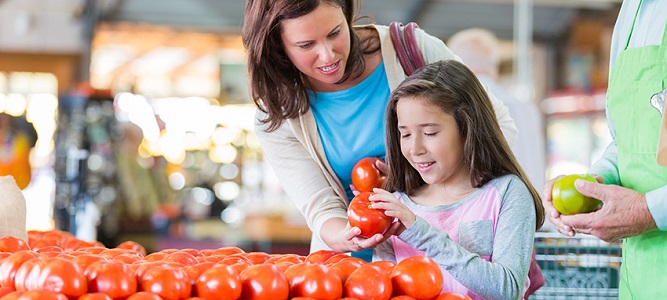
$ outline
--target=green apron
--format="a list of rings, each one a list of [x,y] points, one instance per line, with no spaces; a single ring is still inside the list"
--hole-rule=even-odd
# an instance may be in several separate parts
[[[667,27],[663,35],[661,45],[627,49],[630,37],[626,40],[625,48],[618,57],[610,75],[607,108],[616,131],[616,141],[618,148],[618,168],[621,186],[643,193],[662,187],[667,183],[667,168],[659,166],[656,161],[657,149],[662,119],[659,111],[652,107],[649,100],[652,94],[662,91],[667,80]],[[619,299],[667,299],[667,232],[655,230],[637,236],[626,238],[622,245],[623,258],[620,276]]]

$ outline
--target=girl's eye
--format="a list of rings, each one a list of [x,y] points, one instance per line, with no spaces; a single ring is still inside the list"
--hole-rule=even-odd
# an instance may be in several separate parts
[[[428,137],[432,137],[436,135],[437,135],[438,132],[435,132],[431,133],[424,133],[424,135]]]
[[[307,49],[311,47],[312,45],[312,43],[306,43],[308,44],[303,44],[299,45],[299,48],[303,49]]]
[[[410,134],[401,134],[400,138],[401,137],[402,138],[406,138],[410,137]]]

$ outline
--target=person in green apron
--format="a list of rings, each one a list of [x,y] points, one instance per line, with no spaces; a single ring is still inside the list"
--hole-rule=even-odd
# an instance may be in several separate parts
[[[613,139],[601,159],[592,165],[587,173],[595,175],[600,183],[593,183],[579,180],[574,184],[582,194],[599,199],[603,202],[602,208],[593,213],[565,216],[556,212],[551,201],[551,192],[555,178],[546,183],[543,201],[549,218],[561,233],[572,237],[576,233],[591,234],[606,241],[613,241],[623,238],[622,252],[623,257],[620,275],[619,299],[667,299],[667,215],[667,167],[659,165],[656,159],[664,106],[658,101],[651,101],[653,95],[664,94],[667,80],[667,0],[624,0],[612,35],[609,85],[607,95],[607,118]]]

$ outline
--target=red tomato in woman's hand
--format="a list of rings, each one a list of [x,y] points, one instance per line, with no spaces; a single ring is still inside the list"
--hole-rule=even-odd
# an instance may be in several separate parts
[[[360,192],[372,192],[373,188],[382,188],[386,180],[386,175],[382,174],[376,166],[376,162],[380,160],[378,157],[365,157],[360,160],[353,166],[351,179],[353,186]]]
[[[394,218],[386,215],[384,210],[372,208],[372,202],[367,198],[374,194],[366,191],[355,196],[350,203],[347,213],[350,226],[360,228],[361,232],[360,236],[367,238],[369,238],[376,234],[383,234],[390,228]]]
[[[432,259],[426,256],[411,256],[397,263],[390,275],[395,295],[407,295],[419,299],[432,299],[439,295],[443,286],[443,277],[442,272],[438,264]]]

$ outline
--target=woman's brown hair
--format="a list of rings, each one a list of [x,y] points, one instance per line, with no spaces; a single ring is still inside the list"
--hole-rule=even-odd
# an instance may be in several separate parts
[[[260,122],[269,123],[268,130],[272,131],[278,128],[285,120],[298,117],[309,110],[310,104],[307,94],[305,80],[301,73],[291,62],[283,48],[281,37],[281,24],[283,20],[298,18],[315,10],[319,5],[326,4],[341,8],[347,21],[350,32],[351,42],[351,50],[341,83],[352,76],[359,76],[366,69],[363,55],[369,51],[361,48],[363,43],[355,33],[352,25],[356,18],[358,8],[355,0],[247,0],[246,4],[242,36],[244,46],[247,52],[250,93],[250,97],[260,110],[267,114],[267,118]]]
[[[445,60],[425,66],[403,81],[391,95],[386,114],[386,143],[387,151],[386,160],[390,168],[385,188],[391,191],[401,191],[410,195],[426,183],[419,174],[402,155],[396,108],[399,100],[405,97],[413,97],[424,100],[441,108],[444,112],[452,115],[456,121],[463,146],[463,163],[470,168],[470,184],[478,189],[493,179],[513,173],[524,182],[533,197],[536,215],[536,229],[540,228],[544,221],[544,210],[540,196],[517,161],[502,133],[489,97],[481,84],[469,68],[459,62],[452,60]]]

